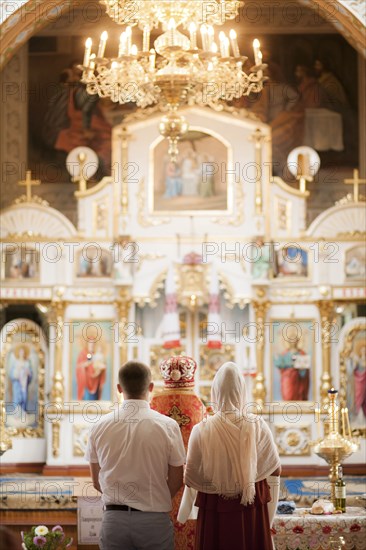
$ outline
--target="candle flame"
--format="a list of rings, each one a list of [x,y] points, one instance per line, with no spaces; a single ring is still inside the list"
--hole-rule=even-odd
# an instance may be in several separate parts
[[[168,26],[168,30],[175,30],[176,26],[175,20],[172,17],[169,21]]]

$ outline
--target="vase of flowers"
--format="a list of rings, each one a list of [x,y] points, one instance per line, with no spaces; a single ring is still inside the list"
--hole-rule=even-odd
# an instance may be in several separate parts
[[[38,525],[40,526],[34,527],[28,532],[21,532],[22,540],[22,546],[23,550],[64,550],[72,545],[73,539],[70,537],[66,537],[62,527],[58,524],[50,530],[44,525]]]

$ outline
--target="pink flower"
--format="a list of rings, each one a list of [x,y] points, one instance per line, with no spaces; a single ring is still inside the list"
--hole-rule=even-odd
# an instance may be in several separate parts
[[[37,546],[41,548],[47,543],[47,539],[45,537],[41,536],[37,536],[33,538],[33,543]]]
[[[73,538],[71,538],[70,541],[66,546],[66,548],[70,547],[71,546],[73,542]]]
[[[24,540],[24,531],[21,531],[21,538],[23,542]]]
[[[329,534],[332,530],[333,529],[329,526],[324,526],[322,529],[322,530],[324,534]]]
[[[301,526],[296,526],[293,528],[293,532],[297,534],[301,534],[305,531],[304,530]]]
[[[350,530],[352,532],[357,532],[361,530],[361,526],[360,525],[355,523],[351,525]]]
[[[57,525],[52,528],[52,532],[63,532],[63,528],[59,525]]]

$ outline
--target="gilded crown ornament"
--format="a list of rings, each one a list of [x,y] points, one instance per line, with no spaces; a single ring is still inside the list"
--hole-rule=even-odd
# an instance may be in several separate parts
[[[173,356],[161,362],[160,371],[166,386],[171,387],[187,387],[194,386],[194,378],[197,367],[197,364],[193,358],[186,356]]]

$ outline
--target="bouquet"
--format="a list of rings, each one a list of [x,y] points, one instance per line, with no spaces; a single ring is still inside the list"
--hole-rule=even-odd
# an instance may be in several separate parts
[[[66,537],[62,527],[58,524],[50,530],[45,525],[38,525],[40,526],[34,527],[28,532],[21,532],[22,540],[22,546],[23,550],[36,550],[40,549],[45,550],[63,550],[71,546],[73,539],[70,537]]]

